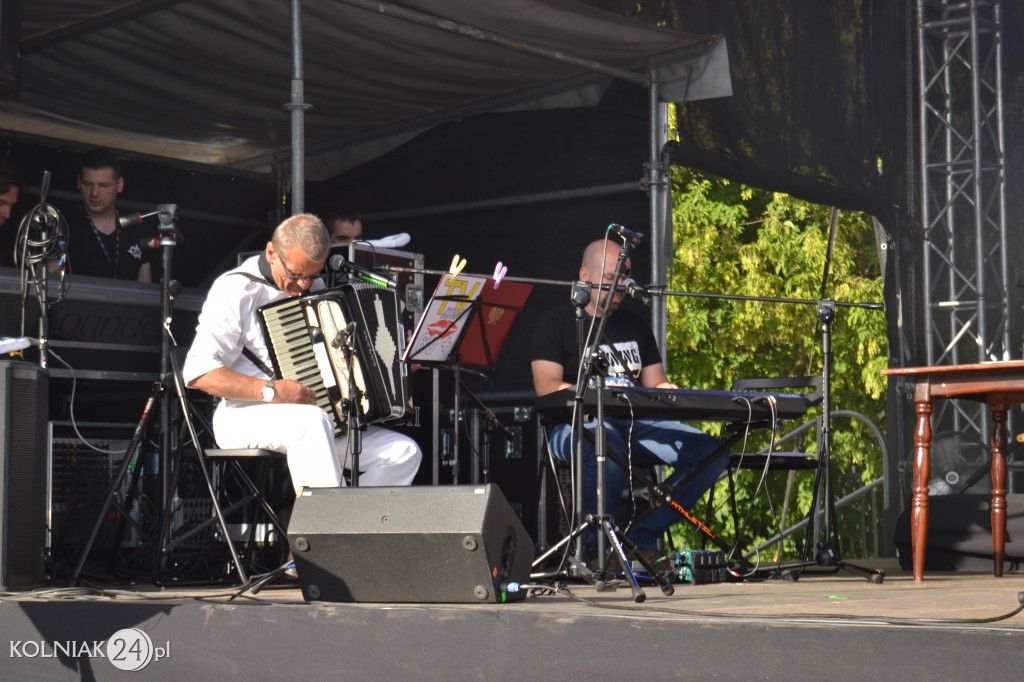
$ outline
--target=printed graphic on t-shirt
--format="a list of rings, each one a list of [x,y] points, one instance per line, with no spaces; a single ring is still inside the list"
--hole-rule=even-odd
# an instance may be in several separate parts
[[[605,386],[636,386],[640,371],[642,368],[638,343],[632,340],[625,342],[618,342],[614,344],[615,351],[607,344],[600,344],[600,350],[607,359],[609,366],[608,372],[605,382]],[[596,385],[592,378],[591,385]],[[623,361],[627,364],[623,367]]]

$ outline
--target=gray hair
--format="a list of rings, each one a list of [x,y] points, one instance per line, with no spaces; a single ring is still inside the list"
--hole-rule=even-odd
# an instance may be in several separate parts
[[[318,216],[309,213],[294,215],[283,221],[274,231],[271,241],[277,253],[287,253],[294,245],[299,245],[306,257],[315,262],[324,261],[329,253],[330,245],[330,237],[324,224]]]

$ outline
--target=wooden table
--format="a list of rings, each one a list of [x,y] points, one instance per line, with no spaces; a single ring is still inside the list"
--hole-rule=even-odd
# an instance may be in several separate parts
[[[1007,414],[1009,406],[1024,403],[1024,360],[943,366],[887,369],[882,374],[913,378],[916,382],[914,397],[917,417],[914,439],[912,526],[913,577],[916,583],[923,579],[928,520],[928,482],[930,473],[931,417],[934,400],[942,398],[958,398],[984,402],[990,407],[994,426],[991,442],[992,456],[992,485],[991,518],[995,577],[1002,577],[1005,552],[1006,518],[1006,480]]]

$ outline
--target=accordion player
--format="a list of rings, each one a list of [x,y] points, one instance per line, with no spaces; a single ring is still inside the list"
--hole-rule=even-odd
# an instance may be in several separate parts
[[[397,295],[394,290],[363,282],[353,282],[330,289],[265,305],[258,310],[259,319],[271,358],[276,377],[294,380],[314,390],[316,394],[316,404],[334,416],[336,436],[345,435],[349,417],[350,381],[354,380],[365,424],[397,419],[405,414],[407,398],[407,368],[401,361],[405,340],[400,330]],[[351,367],[346,359],[346,344],[351,344]]]

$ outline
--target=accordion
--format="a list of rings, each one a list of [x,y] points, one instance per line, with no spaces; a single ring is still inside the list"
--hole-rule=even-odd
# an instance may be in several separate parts
[[[259,319],[277,377],[296,381],[316,391],[316,404],[334,417],[336,435],[343,435],[348,430],[343,402],[349,399],[351,377],[360,394],[365,424],[401,418],[406,411],[407,369],[401,361],[404,339],[400,332],[397,296],[396,291],[366,283],[351,283],[334,288],[269,304],[258,309]],[[351,341],[351,369],[346,361],[346,346]]]

